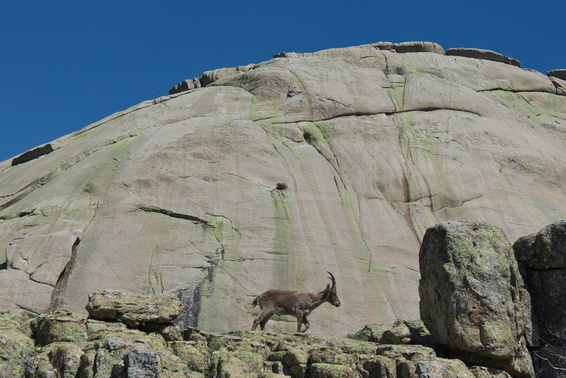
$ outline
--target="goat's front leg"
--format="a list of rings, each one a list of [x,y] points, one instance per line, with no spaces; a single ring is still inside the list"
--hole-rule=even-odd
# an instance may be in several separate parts
[[[304,333],[309,329],[310,325],[310,324],[307,319],[306,315],[304,315],[303,318],[302,322],[305,326],[306,327],[302,332]]]
[[[307,319],[307,316],[309,312],[300,312],[297,316],[297,333],[305,333],[308,329],[310,326],[310,324]],[[302,324],[304,324],[306,328],[303,330],[301,330],[302,326]]]
[[[302,311],[298,311],[296,314],[297,322],[297,331],[295,332],[299,333],[301,332],[301,328],[303,323],[303,320],[304,316]]]

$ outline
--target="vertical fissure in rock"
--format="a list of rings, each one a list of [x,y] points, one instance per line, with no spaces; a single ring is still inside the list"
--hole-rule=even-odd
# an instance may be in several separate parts
[[[78,251],[78,247],[81,241],[81,238],[77,236],[76,240],[71,249],[71,257],[69,261],[65,267],[62,271],[58,279],[51,296],[51,302],[49,310],[51,312],[58,310],[61,305],[63,301],[60,295],[65,289],[68,283],[69,277],[75,266],[75,262]]]
[[[198,281],[190,283],[187,288],[177,292],[177,295],[183,304],[183,309],[181,313],[174,321],[175,324],[182,328],[191,327],[196,327],[198,324],[198,319],[201,308],[201,301],[203,286],[206,279],[203,279]]]

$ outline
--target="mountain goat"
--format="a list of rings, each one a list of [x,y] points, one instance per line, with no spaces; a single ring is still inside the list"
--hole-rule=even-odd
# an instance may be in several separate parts
[[[255,298],[252,304],[255,308],[259,304],[261,311],[258,316],[253,321],[252,331],[256,329],[259,324],[263,331],[266,324],[273,315],[291,315],[297,318],[297,332],[305,332],[310,326],[307,317],[310,313],[324,302],[328,302],[338,308],[341,304],[337,296],[336,281],[332,273],[328,272],[333,286],[328,284],[325,290],[317,293],[310,293],[294,291],[273,290],[269,290],[261,294]],[[301,330],[303,323],[307,327],[303,330]]]

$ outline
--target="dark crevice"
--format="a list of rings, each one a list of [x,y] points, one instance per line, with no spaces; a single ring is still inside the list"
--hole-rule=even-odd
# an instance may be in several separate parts
[[[37,215],[36,210],[34,209],[30,211],[23,211],[19,213],[14,215],[15,214],[4,216],[0,216],[0,221],[3,220],[11,220],[17,218],[22,218],[28,216],[32,216]]]
[[[40,313],[30,308],[20,305],[16,303],[14,303],[15,306],[26,312],[35,314],[39,315]]]
[[[544,268],[538,268],[528,267],[527,265],[526,269],[528,273],[529,271],[538,272],[557,271],[566,271],[566,267],[562,267]]]
[[[0,198],[7,198],[13,196],[17,196],[17,197],[0,206],[0,210],[3,210],[27,195],[34,190],[46,184],[54,178],[59,172],[53,171],[33,181],[19,190],[13,193],[1,196]]]
[[[499,88],[491,88],[489,89],[477,90],[477,93],[490,92],[508,92],[517,94],[526,93],[536,93],[553,94],[557,94],[555,93],[546,91],[536,90],[538,89],[530,90],[525,89],[521,90],[515,90]]]
[[[483,115],[479,113],[468,110],[452,108],[442,107],[430,107],[428,108],[413,109],[405,110],[400,110],[393,113],[385,113],[386,116],[394,116],[398,114],[408,113],[415,112],[424,112],[443,111],[441,110],[449,111],[462,112],[476,115],[481,117]]]
[[[192,221],[198,223],[208,226],[210,226],[208,221],[204,219],[194,216],[188,214],[178,213],[173,211],[151,206],[143,206],[138,209],[145,212],[162,214],[174,218]]]

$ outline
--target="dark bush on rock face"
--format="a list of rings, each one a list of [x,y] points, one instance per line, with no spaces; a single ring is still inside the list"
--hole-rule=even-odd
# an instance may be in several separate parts
[[[531,376],[533,372],[532,362],[527,349],[527,338],[530,332],[530,300],[521,278],[512,248],[501,230],[485,223],[475,222],[446,222],[427,229],[420,251],[421,282],[419,287],[421,317],[430,332],[434,342],[445,347],[451,354],[461,357],[466,363],[484,365],[505,370],[516,376]]]

